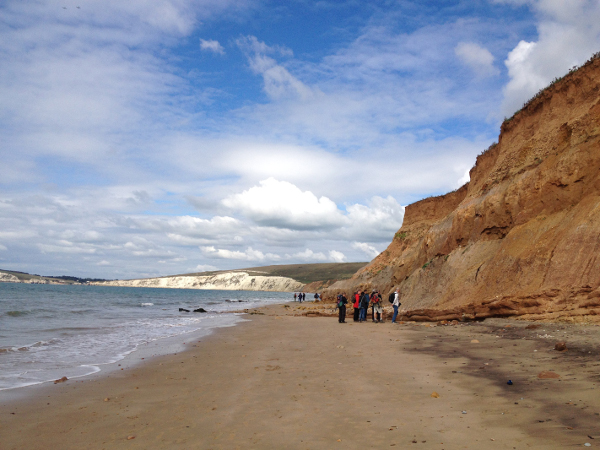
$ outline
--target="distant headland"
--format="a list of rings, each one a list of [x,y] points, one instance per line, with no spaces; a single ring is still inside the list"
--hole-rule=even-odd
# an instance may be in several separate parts
[[[322,290],[338,281],[348,279],[368,263],[363,261],[356,263],[329,263],[307,264],[277,265],[231,270],[192,273],[149,278],[124,280],[114,280],[83,278],[68,276],[44,276],[0,269],[0,282],[7,282],[37,284],[74,284],[108,286],[198,289],[276,291],[289,292],[299,291],[314,292]]]

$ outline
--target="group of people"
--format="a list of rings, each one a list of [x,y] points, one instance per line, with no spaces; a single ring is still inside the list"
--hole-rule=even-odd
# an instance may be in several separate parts
[[[298,293],[299,294],[294,293],[294,301],[298,301],[301,302],[306,300],[306,293],[302,292]],[[320,294],[316,293],[314,295],[314,301],[318,301],[321,300]]]
[[[375,323],[382,323],[384,320],[384,312],[381,293],[375,289],[371,294],[364,291],[358,291],[353,294],[354,301],[353,306],[354,310],[353,315],[354,322],[365,322],[367,319],[367,312],[370,304],[372,308],[372,321]],[[339,293],[337,297],[337,307],[339,310],[339,323],[345,323],[346,313],[346,307],[348,300],[343,293]],[[396,323],[396,319],[398,314],[398,309],[401,304],[399,300],[400,299],[399,290],[397,289],[387,298],[393,307],[392,323]]]

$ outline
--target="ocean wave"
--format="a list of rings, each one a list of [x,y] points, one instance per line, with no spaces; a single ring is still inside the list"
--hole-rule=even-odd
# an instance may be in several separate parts
[[[44,332],[57,333],[65,334],[73,331],[76,332],[88,332],[101,329],[102,328],[87,326],[89,327],[67,327],[51,328],[43,329]]]
[[[78,314],[76,315],[83,314],[87,315],[89,314],[97,312],[97,310],[95,309],[80,309],[76,310],[72,310],[68,312],[72,314]]]
[[[46,287],[51,292],[56,291],[54,296],[39,297],[39,287],[25,285],[16,287],[23,291],[21,296],[13,302],[4,304],[0,319],[5,318],[0,335],[0,390],[33,384],[66,376],[70,378],[99,370],[103,365],[119,361],[143,345],[153,342],[152,352],[162,347],[161,339],[183,336],[192,333],[204,334],[217,327],[233,325],[246,319],[237,314],[223,314],[223,312],[241,309],[240,301],[246,301],[245,307],[280,301],[276,294],[262,294],[255,292],[232,293],[184,290],[154,290],[142,288],[113,288]],[[176,312],[181,305],[191,305],[185,308],[191,310],[201,307],[207,309],[207,314],[190,313],[184,315]],[[164,341],[164,349],[169,353],[173,341]]]
[[[19,317],[23,316],[28,315],[32,312],[30,311],[9,311],[4,314],[11,317]]]
[[[24,352],[54,345],[61,342],[61,339],[54,338],[46,341],[38,341],[31,344],[20,346],[0,347],[0,354],[12,353],[15,352]]]

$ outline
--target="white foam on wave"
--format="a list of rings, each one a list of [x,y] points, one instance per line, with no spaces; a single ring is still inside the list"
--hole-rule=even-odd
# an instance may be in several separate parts
[[[81,335],[77,334],[44,342],[37,342],[2,354],[3,371],[0,375],[0,391],[39,384],[55,380],[65,376],[70,379],[86,376],[100,371],[101,366],[119,362],[145,344],[184,335],[204,329],[209,333],[212,328],[233,325],[242,318],[232,314],[203,314],[188,317],[148,318],[127,322],[101,329],[98,333]]]
[[[112,292],[105,289],[49,288],[56,294],[51,302],[39,296],[35,288],[18,286],[23,293],[21,298],[7,299],[11,302],[0,303],[0,314],[3,305],[6,310],[17,310],[20,304],[31,304],[34,311],[41,311],[41,307],[51,312],[50,316],[40,315],[26,322],[21,318],[11,318],[12,328],[6,331],[0,344],[0,391],[52,381],[65,376],[70,379],[86,376],[100,371],[102,367],[122,360],[132,353],[138,351],[143,354],[151,349],[151,354],[161,354],[164,349],[179,345],[189,339],[189,333],[209,334],[213,328],[232,326],[244,319],[238,314],[231,314],[247,308],[284,301],[275,295],[250,293],[229,294],[225,298],[219,293],[182,291],[164,294],[162,290],[147,292],[129,288],[131,292],[121,290]],[[179,306],[192,310],[199,307],[210,308],[208,313],[178,313]],[[75,320],[72,314],[74,308],[83,313]]]

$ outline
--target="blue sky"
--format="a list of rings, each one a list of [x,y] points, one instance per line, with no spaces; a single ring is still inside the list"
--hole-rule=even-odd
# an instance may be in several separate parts
[[[367,261],[386,248],[402,222],[405,206],[426,196],[446,193],[465,183],[477,155],[497,139],[500,123],[540,89],[600,49],[600,0],[377,1],[145,0],[118,1],[78,0],[17,2],[8,0],[0,8],[0,268],[51,275],[68,274],[87,277],[127,278],[263,265],[333,261]]]

